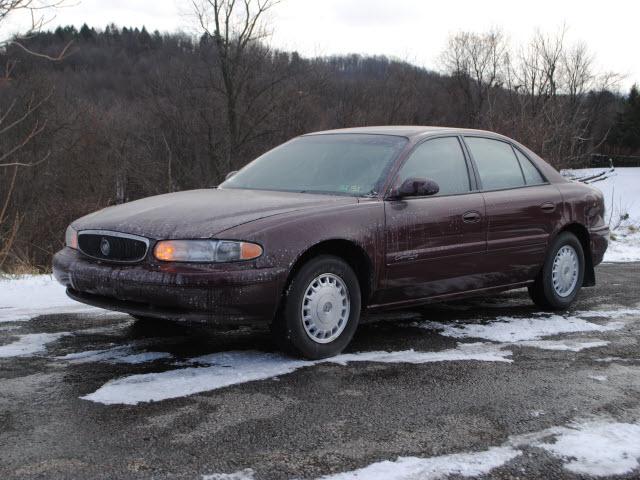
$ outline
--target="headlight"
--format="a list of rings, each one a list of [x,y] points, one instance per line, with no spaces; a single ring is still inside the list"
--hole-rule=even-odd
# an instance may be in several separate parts
[[[70,226],[68,226],[65,233],[65,244],[66,246],[71,248],[76,249],[78,248],[78,238],[77,231],[75,230]]]
[[[251,260],[259,257],[263,254],[263,249],[260,245],[248,242],[219,240],[167,240],[165,241],[160,241],[155,245],[154,254],[157,259],[162,261],[183,262],[218,263]]]

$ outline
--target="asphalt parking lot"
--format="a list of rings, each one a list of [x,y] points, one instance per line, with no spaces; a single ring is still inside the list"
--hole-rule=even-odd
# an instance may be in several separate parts
[[[620,478],[639,478],[640,431],[640,263],[602,265],[598,269],[598,286],[584,290],[571,312],[557,316],[539,313],[522,290],[491,297],[385,314],[360,327],[347,353],[334,361],[305,362],[284,358],[275,352],[266,331],[248,330],[221,332],[191,325],[136,323],[127,315],[61,314],[37,317],[27,322],[0,322],[0,479],[37,478],[109,478],[312,479],[360,469],[382,461],[396,473],[411,469],[397,457],[416,457],[427,470],[405,478],[440,478],[435,473],[499,479],[580,478],[591,475]],[[462,460],[483,454],[485,468],[474,471]],[[374,478],[375,468],[342,478]],[[44,347],[32,353],[21,345],[37,342]]]

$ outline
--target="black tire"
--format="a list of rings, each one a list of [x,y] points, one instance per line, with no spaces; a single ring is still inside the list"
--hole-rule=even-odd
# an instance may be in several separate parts
[[[272,326],[272,333],[278,346],[288,354],[313,360],[334,356],[342,352],[352,339],[359,321],[361,306],[361,293],[358,279],[349,265],[340,258],[329,255],[321,255],[308,261],[294,275],[283,296],[281,307],[278,312]],[[349,313],[346,323],[341,333],[329,343],[318,343],[311,339],[303,324],[302,307],[306,292],[313,280],[324,274],[332,274],[340,278],[348,291],[349,303]]]
[[[546,259],[542,268],[532,285],[528,287],[529,294],[534,303],[543,309],[552,310],[562,310],[567,308],[574,302],[583,283],[585,268],[585,264],[584,253],[582,245],[576,236],[569,232],[562,232],[555,240],[548,251]],[[553,276],[552,278],[554,260],[559,250],[565,246],[569,246],[573,248],[578,258],[578,264],[579,270],[576,283],[572,291],[565,296],[562,296],[557,293],[553,285]]]

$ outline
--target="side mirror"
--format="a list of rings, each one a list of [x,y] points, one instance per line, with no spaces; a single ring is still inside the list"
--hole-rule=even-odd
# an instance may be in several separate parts
[[[232,171],[228,173],[225,177],[225,180],[227,180],[234,176],[238,171],[236,170],[237,171]]]
[[[398,199],[406,197],[425,196],[436,195],[439,191],[439,186],[434,180],[418,177],[410,177],[403,181],[401,185],[392,189],[389,197]]]

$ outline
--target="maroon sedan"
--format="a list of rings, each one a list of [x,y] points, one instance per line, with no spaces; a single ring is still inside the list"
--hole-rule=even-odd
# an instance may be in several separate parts
[[[345,349],[355,331],[362,312],[404,307],[528,286],[533,302],[545,309],[564,309],[574,301],[581,287],[595,284],[594,266],[602,261],[608,238],[602,193],[586,185],[568,181],[530,150],[511,139],[486,131],[425,127],[368,127],[321,132],[298,137],[262,155],[216,188],[161,195],[107,208],[74,221],[67,230],[66,247],[55,255],[53,265],[56,278],[66,287],[69,296],[83,303],[128,313],[137,318],[190,319],[232,324],[269,323],[277,341],[287,352],[313,359],[335,355]]]

